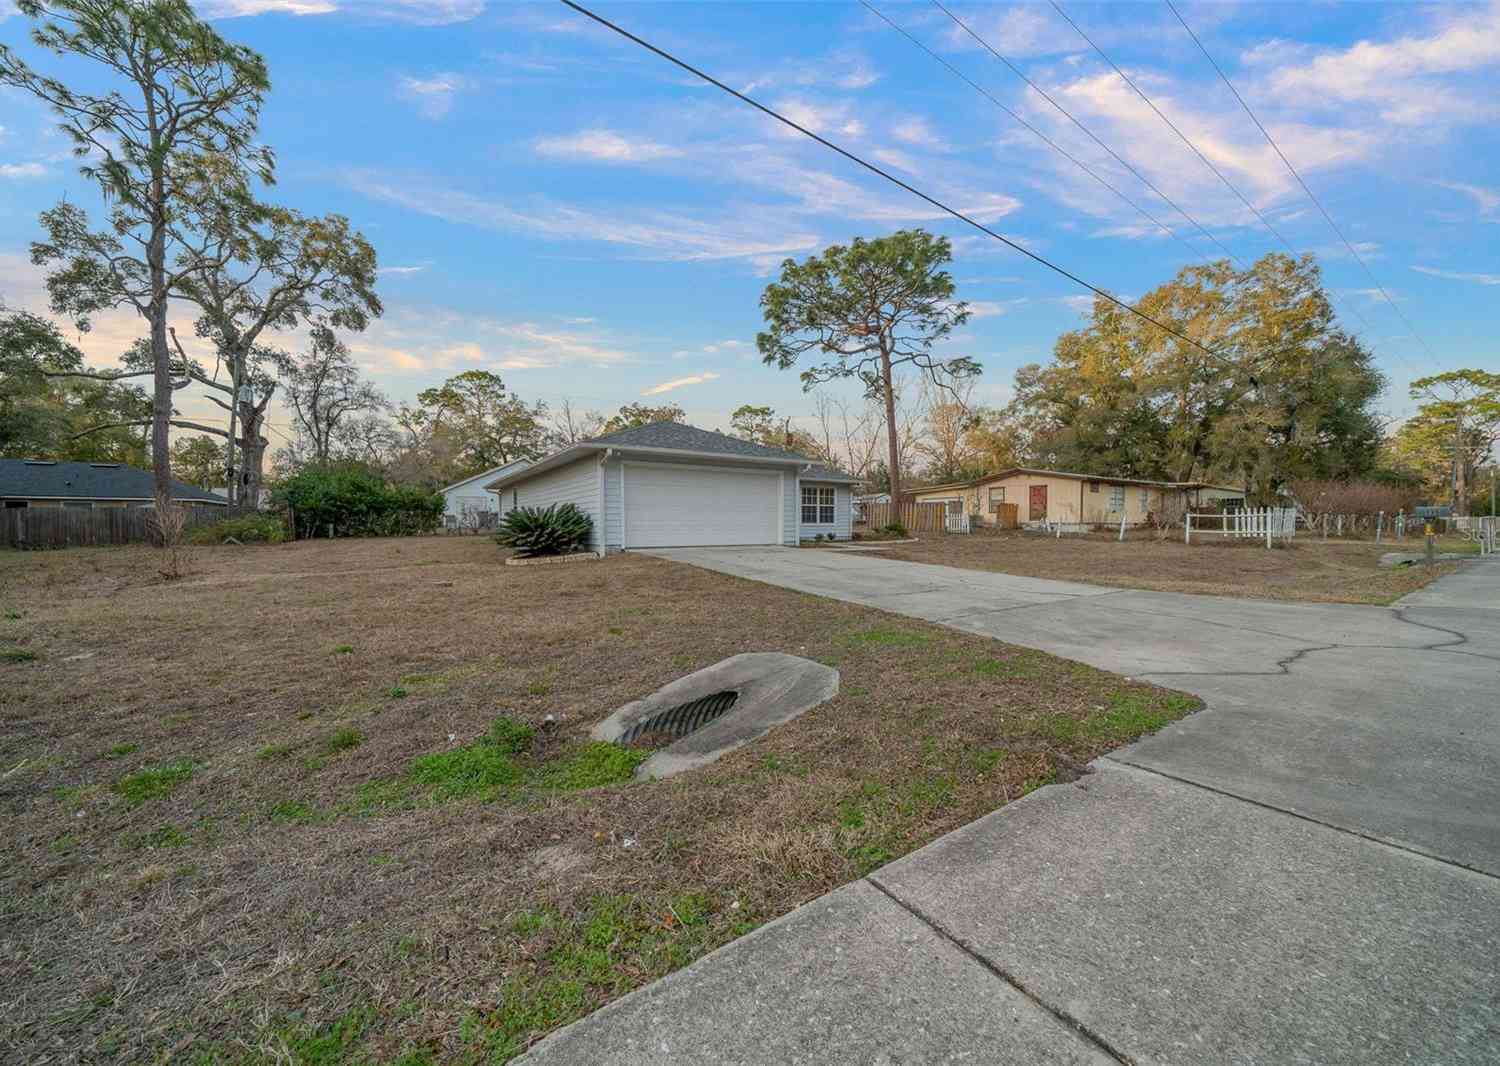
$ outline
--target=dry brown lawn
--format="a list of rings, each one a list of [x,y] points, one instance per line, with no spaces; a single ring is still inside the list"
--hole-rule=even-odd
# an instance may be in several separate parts
[[[1167,540],[1136,531],[1119,543],[1113,534],[1064,535],[1060,538],[1016,531],[956,535],[926,534],[916,543],[891,545],[891,549],[870,555],[1028,576],[1161,591],[1318,602],[1386,604],[1455,569],[1452,563],[1385,570],[1377,565],[1381,554],[1392,551],[1422,551],[1420,538],[1397,544],[1301,537],[1270,550],[1260,541],[1206,536],[1184,545],[1180,532]],[[1456,539],[1438,545],[1441,551],[1464,551],[1474,546]]]
[[[619,995],[1040,785],[1075,774],[1081,763],[1195,708],[1188,697],[977,637],[654,559],[628,556],[569,566],[507,568],[488,539],[439,537],[194,549],[188,578],[164,583],[150,548],[0,554],[0,1060],[15,1062],[494,1062]],[[692,670],[745,650],[783,650],[837,665],[843,686],[836,698],[714,765],[664,783],[630,784],[631,752],[587,744],[587,729],[614,708]]]

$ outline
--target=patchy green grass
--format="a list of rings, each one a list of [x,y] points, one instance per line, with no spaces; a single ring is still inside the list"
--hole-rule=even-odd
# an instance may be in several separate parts
[[[503,716],[495,720],[486,734],[470,744],[414,758],[403,778],[368,782],[359,789],[357,806],[366,811],[476,798],[485,802],[550,791],[573,791],[628,781],[649,753],[601,742],[576,745],[552,760],[536,760],[525,757],[535,738],[536,728]]]
[[[934,639],[931,634],[897,627],[878,626],[857,629],[844,635],[844,642],[857,646],[910,647],[932,644]]]
[[[345,727],[335,731],[323,741],[322,750],[324,755],[333,755],[359,747],[364,741],[365,737],[359,730],[352,727]]]
[[[26,609],[26,640],[45,660],[0,695],[0,759],[12,827],[0,891],[12,966],[31,987],[0,1019],[0,1044],[19,1060],[363,1066],[490,1066],[570,1021],[791,909],[1011,801],[1193,706],[1153,686],[911,619],[632,555],[574,568],[504,568],[485,538],[307,541],[258,551],[195,549],[201,581],[162,586],[145,548],[0,555],[6,605]],[[752,647],[836,662],[843,682],[836,697],[717,762],[668,782],[634,783],[642,751],[591,745],[589,729],[611,710],[691,671]],[[113,652],[53,669],[49,649],[109,645]],[[131,974],[131,984],[100,1006],[99,974]],[[185,971],[226,981],[223,997],[206,998]],[[363,743],[326,747],[331,734],[356,727]],[[127,738],[140,749],[107,763],[105,749]],[[201,633],[214,631],[222,653],[204,662]],[[258,620],[255,627],[216,628],[226,613]]]
[[[321,820],[321,812],[314,805],[301,801],[281,801],[267,810],[267,817],[271,822],[286,824],[309,824]]]
[[[130,846],[143,849],[170,849],[183,847],[192,843],[189,834],[174,825],[166,824],[148,832],[131,838]]]
[[[106,758],[112,760],[119,759],[134,753],[139,750],[140,745],[136,743],[122,743],[112,746],[105,754]]]
[[[133,806],[149,801],[166,797],[191,778],[194,772],[194,762],[187,758],[179,758],[156,768],[149,768],[124,777],[115,783],[114,790]]]
[[[348,655],[354,652],[354,646],[350,644],[345,643],[335,645],[332,650],[333,654],[338,655]]]
[[[0,662],[19,663],[35,662],[39,657],[35,652],[28,649],[19,648],[17,649],[6,649],[0,652]]]

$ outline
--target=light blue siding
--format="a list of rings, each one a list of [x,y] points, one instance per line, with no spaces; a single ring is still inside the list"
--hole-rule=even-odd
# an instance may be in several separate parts
[[[513,506],[545,508],[554,504],[572,503],[591,517],[595,523],[590,543],[591,550],[599,551],[605,534],[600,509],[600,465],[596,457],[587,457],[545,473],[516,485],[513,492],[506,490],[505,510]]]
[[[607,551],[619,551],[623,544],[624,515],[623,508],[623,487],[624,465],[618,458],[611,458],[606,465],[605,500],[605,542]]]
[[[788,513],[797,524],[795,532],[800,539],[812,539],[818,535],[833,535],[836,539],[845,540],[850,539],[852,532],[851,502],[852,498],[850,486],[842,483],[822,482],[802,479],[794,489],[795,497],[788,505]],[[801,523],[801,485],[824,487],[832,487],[834,491],[834,522],[830,524]]]

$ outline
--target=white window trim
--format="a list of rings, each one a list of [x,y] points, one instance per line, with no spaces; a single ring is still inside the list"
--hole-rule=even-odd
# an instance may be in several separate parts
[[[800,484],[799,499],[799,514],[800,524],[806,526],[832,526],[837,524],[837,494],[835,486],[813,483]],[[812,492],[814,496],[813,503],[809,505],[806,501],[808,492]],[[806,516],[810,506],[814,516],[810,521]],[[822,518],[826,506],[827,520]],[[827,496],[827,504],[823,502],[825,492]]]

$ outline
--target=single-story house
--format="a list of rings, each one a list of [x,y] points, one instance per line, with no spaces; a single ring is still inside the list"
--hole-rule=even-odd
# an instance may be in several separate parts
[[[799,454],[672,422],[658,422],[582,441],[520,469],[499,476],[485,486],[498,495],[502,514],[516,508],[572,503],[594,519],[592,551],[614,551],[648,547],[791,544],[822,534],[845,540],[851,536],[850,495],[856,479]]]
[[[1016,504],[1018,522],[1024,526],[1045,523],[1118,525],[1123,517],[1127,525],[1143,525],[1152,517],[1187,507],[1226,506],[1244,502],[1243,490],[1197,482],[1165,482],[1016,467],[969,481],[927,487],[913,491],[915,501],[945,503],[950,512],[978,515],[992,523],[1002,504]]]
[[[517,460],[500,465],[440,489],[445,501],[444,524],[446,528],[470,528],[491,524],[500,513],[498,496],[486,489],[487,484],[503,474],[524,467],[528,460]]]
[[[78,510],[154,506],[155,494],[154,476],[151,472],[119,463],[82,462],[21,459],[0,459],[0,501],[5,509],[59,507]],[[172,497],[175,502],[227,507],[227,501],[209,490],[173,480]]]

